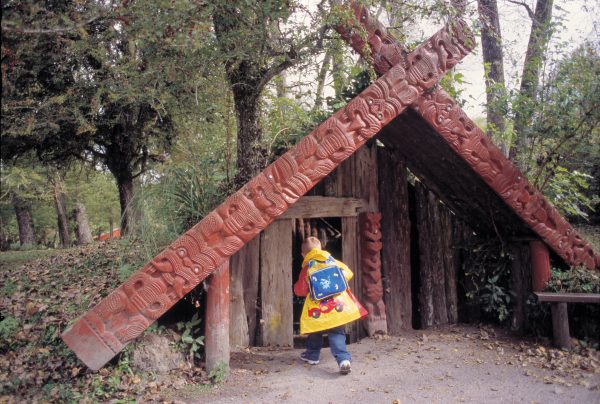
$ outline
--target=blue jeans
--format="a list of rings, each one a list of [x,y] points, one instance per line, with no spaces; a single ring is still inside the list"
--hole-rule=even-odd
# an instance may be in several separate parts
[[[338,364],[345,360],[351,361],[351,356],[346,347],[345,325],[337,328],[309,334],[306,343],[306,347],[305,356],[311,360],[319,360],[320,355],[320,351],[323,346],[323,334],[328,334],[329,345],[333,356],[334,356]]]

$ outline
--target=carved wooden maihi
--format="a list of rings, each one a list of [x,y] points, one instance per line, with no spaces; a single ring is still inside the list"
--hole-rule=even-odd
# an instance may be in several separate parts
[[[430,88],[471,49],[466,45],[474,43],[469,33],[462,33],[459,24],[440,31],[408,56],[415,62],[407,69],[400,65],[395,66],[340,110],[335,113],[295,146],[240,189],[99,303],[86,313],[62,334],[62,338],[87,366],[95,370],[100,368],[185,295],[216,269],[221,263],[240,249],[311,188],[354,152]]]
[[[576,231],[556,209],[527,179],[511,161],[507,159],[482,131],[466,114],[452,97],[437,87],[432,91],[417,98],[411,106],[469,165],[543,241],[570,265],[584,265],[590,269],[600,268],[600,255],[595,253],[591,245],[580,237]],[[392,66],[401,65],[421,78],[427,79],[419,69],[410,68],[420,62],[416,53],[409,54],[365,8],[352,1],[351,5],[357,21],[355,25],[342,26],[335,29],[349,42],[356,51],[372,63],[378,74],[385,74]],[[439,66],[444,66],[447,60],[452,61],[461,50],[445,44],[445,38],[438,37],[438,42],[432,45],[439,49],[445,49],[445,53],[440,54]],[[459,42],[472,46],[466,37],[460,37]],[[456,29],[458,35],[466,30]]]
[[[359,214],[361,258],[361,280],[364,299],[364,305],[369,313],[364,321],[365,326],[369,335],[371,336],[378,332],[387,334],[387,323],[382,280],[381,265],[382,236],[381,231],[381,222],[382,214],[379,212],[367,212]]]

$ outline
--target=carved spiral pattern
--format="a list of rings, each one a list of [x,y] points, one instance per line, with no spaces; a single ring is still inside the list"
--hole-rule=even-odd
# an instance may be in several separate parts
[[[414,62],[406,72],[402,65],[396,65],[342,109],[338,111],[286,153],[249,182],[157,256],[63,333],[62,338],[88,367],[99,368],[181,298],[210,274],[223,262],[264,229],[279,215],[393,119],[418,98],[424,90],[429,89],[451,63],[439,56],[441,44],[464,50],[464,45],[456,42],[460,37],[441,30],[409,56]]]
[[[485,181],[525,223],[529,225],[555,252],[571,265],[584,265],[590,269],[600,268],[600,256],[594,252],[590,244],[583,240],[571,226],[545,198],[503,154],[473,122],[453,99],[440,88],[428,94],[419,96],[411,107],[422,116]],[[357,19],[365,31],[370,51],[366,47],[357,27],[337,27],[336,29],[352,46],[358,53],[364,56],[369,54],[375,69],[380,74],[385,74],[397,63],[408,69],[409,80],[416,80],[429,85],[439,79],[432,70],[432,65],[448,69],[456,65],[466,50],[474,44],[473,38],[466,33],[463,22],[456,23],[450,29],[453,41],[448,41],[447,37],[438,36],[434,42],[430,41],[419,49],[430,52],[431,58],[421,58],[420,52],[416,51],[407,56],[405,51],[369,13],[366,8],[353,2],[351,6]],[[428,50],[426,46],[430,46],[436,51]],[[433,57],[437,57],[435,63]]]
[[[380,253],[382,249],[381,220],[381,213],[372,213],[369,212],[360,214],[361,253],[362,269],[362,284],[363,294],[367,300],[374,304],[383,299],[383,288],[381,274],[381,257]]]
[[[368,212],[360,214],[359,218],[361,250],[362,288],[365,298],[365,306],[369,313],[364,323],[368,333],[371,336],[378,332],[387,333],[387,320],[385,308],[385,304],[383,300],[383,289],[381,269],[381,254],[382,246],[381,223],[381,213],[374,213]]]

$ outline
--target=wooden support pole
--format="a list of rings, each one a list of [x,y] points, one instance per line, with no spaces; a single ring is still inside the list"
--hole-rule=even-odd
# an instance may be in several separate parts
[[[379,194],[385,196],[394,196],[389,198],[380,198],[382,217],[381,227],[383,247],[382,254],[382,267],[385,291],[384,298],[386,309],[388,332],[393,335],[399,335],[404,330],[412,330],[412,309],[410,237],[409,197],[408,193],[406,163],[398,151],[387,147],[380,147],[378,151],[379,181]]]
[[[530,248],[532,272],[532,287],[534,292],[539,292],[543,291],[551,276],[550,265],[549,251],[545,243],[539,240],[534,240],[530,242]]]
[[[215,368],[218,364],[223,363],[228,366],[230,357],[229,332],[229,260],[227,259],[221,266],[217,268],[208,280],[208,286],[205,333],[206,369],[209,372]]]
[[[531,280],[531,249],[524,243],[515,242],[510,245],[511,251],[511,255],[513,258],[511,266],[511,290],[515,293],[512,302],[512,308],[511,329],[519,333],[526,333],[528,324],[527,317],[527,299],[532,291]]]
[[[569,349],[571,348],[571,342],[569,330],[569,326],[567,306],[567,302],[558,302],[552,304],[551,310],[552,314],[553,334],[555,347]]]

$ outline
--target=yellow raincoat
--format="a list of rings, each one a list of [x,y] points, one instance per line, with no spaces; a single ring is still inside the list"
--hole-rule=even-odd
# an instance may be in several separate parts
[[[318,249],[312,249],[305,257],[302,266],[302,270],[298,280],[294,286],[294,291],[297,296],[306,296],[300,320],[300,334],[306,334],[321,331],[338,327],[356,320],[366,315],[367,311],[358,301],[349,289],[333,297],[319,301],[311,298],[309,292],[308,279],[312,272],[322,268],[327,265],[325,262],[331,255],[326,251]],[[342,262],[335,260],[336,265],[341,269],[348,282],[353,276],[352,271]],[[310,260],[315,260],[317,264],[308,268]]]

